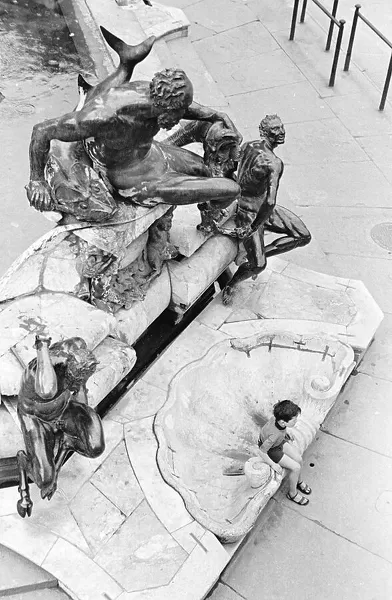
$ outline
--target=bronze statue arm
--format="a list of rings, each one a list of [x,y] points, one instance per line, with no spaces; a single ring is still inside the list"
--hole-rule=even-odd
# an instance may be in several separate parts
[[[238,140],[238,144],[242,144],[242,136],[226,113],[221,112],[199,104],[193,101],[184,115],[184,119],[191,120],[206,121],[211,123],[215,123],[217,121],[222,121],[226,128],[234,132],[237,136]]]

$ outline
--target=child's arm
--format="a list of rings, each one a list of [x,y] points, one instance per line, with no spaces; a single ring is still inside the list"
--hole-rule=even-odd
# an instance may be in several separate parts
[[[265,462],[278,474],[282,474],[282,467],[271,459],[266,452],[264,452],[262,448],[259,448],[259,453],[264,462]]]

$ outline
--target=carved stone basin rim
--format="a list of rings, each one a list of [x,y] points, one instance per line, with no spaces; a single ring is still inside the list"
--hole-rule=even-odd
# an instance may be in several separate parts
[[[280,486],[281,477],[276,477],[266,465],[258,487],[252,486],[250,478],[243,474],[248,460],[257,454],[257,444],[260,428],[272,414],[273,405],[281,399],[291,399],[301,406],[302,413],[293,431],[296,446],[302,453],[312,441],[353,367],[353,348],[327,335],[299,335],[290,331],[276,332],[272,323],[270,332],[243,338],[229,338],[212,346],[203,357],[184,366],[172,379],[165,404],[156,415],[154,428],[158,443],[158,466],[165,481],[180,493],[190,514],[224,542],[235,542],[249,531],[263,507]]]

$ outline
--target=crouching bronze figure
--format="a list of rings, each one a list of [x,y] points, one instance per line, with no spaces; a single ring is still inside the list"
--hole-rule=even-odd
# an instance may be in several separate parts
[[[51,499],[56,490],[59,472],[70,452],[74,451],[89,458],[98,457],[105,449],[104,435],[100,417],[87,403],[86,382],[96,369],[97,360],[82,338],[75,337],[50,345],[52,339],[38,334],[35,345],[37,357],[30,361],[23,374],[18,400],[17,412],[21,425],[26,451],[21,450],[17,454],[20,482],[19,488],[20,498],[16,506],[20,517],[31,516],[33,504],[29,492],[29,478],[40,488],[42,498]]]

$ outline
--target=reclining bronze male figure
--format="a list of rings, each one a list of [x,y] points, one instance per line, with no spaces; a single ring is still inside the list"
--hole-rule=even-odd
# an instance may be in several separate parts
[[[34,127],[30,147],[30,181],[26,188],[30,204],[41,211],[54,209],[51,194],[44,176],[44,171],[50,148],[50,142],[55,139],[65,142],[83,141],[93,163],[105,175],[105,182],[121,200],[141,203],[155,199],[159,202],[175,205],[210,202],[212,206],[223,208],[232,203],[239,194],[240,188],[232,179],[212,177],[210,171],[199,156],[182,148],[153,141],[160,128],[170,129],[183,118],[212,123],[220,121],[236,135],[240,144],[242,137],[226,114],[200,105],[193,101],[193,86],[182,69],[166,69],[156,74],[151,82],[143,81],[130,81],[135,65],[147,56],[154,42],[153,36],[137,46],[130,46],[101,27],[105,40],[119,55],[120,63],[116,71],[87,93],[84,106],[78,110],[38,124]]]

